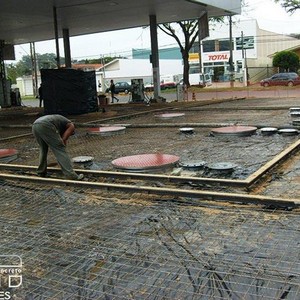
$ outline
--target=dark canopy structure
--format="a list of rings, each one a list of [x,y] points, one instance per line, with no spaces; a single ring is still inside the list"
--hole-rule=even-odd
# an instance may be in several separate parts
[[[240,0],[209,1],[205,0],[200,1],[174,0],[97,0],[29,0],[25,1],[13,0],[8,1],[2,1],[0,13],[0,39],[15,45],[38,41],[49,40],[55,38],[53,9],[55,6],[57,15],[58,35],[62,37],[62,28],[68,28],[70,36],[74,36],[149,25],[149,15],[155,15],[158,23],[172,22],[181,20],[196,19],[200,17],[204,11],[210,16],[219,16],[240,13]]]
[[[13,58],[13,45],[29,43],[40,41],[55,39],[56,43],[56,53],[59,67],[59,38],[64,38],[64,54],[66,61],[66,68],[71,66],[71,53],[69,37],[109,31],[150,25],[154,92],[154,96],[159,94],[159,64],[156,25],[160,23],[165,23],[200,18],[204,15],[213,16],[220,16],[231,15],[240,13],[241,0],[168,0],[54,0],[29,0],[25,1],[11,0],[1,2],[0,19],[0,41],[1,85],[0,89],[3,93],[4,101],[1,102],[7,105],[6,90],[4,60]]]

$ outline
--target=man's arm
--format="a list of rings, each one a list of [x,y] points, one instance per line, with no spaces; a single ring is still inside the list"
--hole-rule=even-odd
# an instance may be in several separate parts
[[[75,128],[75,127],[73,123],[69,123],[66,125],[66,129],[62,136],[63,143],[66,145],[67,141],[70,136],[74,134]]]

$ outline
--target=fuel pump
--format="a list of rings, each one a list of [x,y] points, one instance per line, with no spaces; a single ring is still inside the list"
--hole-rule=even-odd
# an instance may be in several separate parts
[[[131,84],[132,92],[131,96],[132,98],[132,102],[144,102],[144,97],[145,99],[144,92],[144,88],[143,79],[131,79]]]

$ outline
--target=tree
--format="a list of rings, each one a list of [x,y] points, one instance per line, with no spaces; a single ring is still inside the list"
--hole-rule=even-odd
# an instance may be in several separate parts
[[[11,82],[13,84],[15,84],[18,77],[32,75],[32,68],[33,70],[31,56],[29,55],[24,55],[21,59],[21,60],[16,63],[11,63],[6,65],[6,69],[7,77]],[[45,68],[56,68],[57,64],[56,63],[56,56],[54,53],[38,54],[37,52],[36,56],[38,69]],[[61,58],[61,61],[64,61],[64,58]]]
[[[16,84],[16,78],[18,77],[17,75],[17,71],[16,66],[12,63],[7,65],[6,64],[6,68],[7,78],[10,80],[11,84]]]
[[[184,38],[184,43],[181,43],[179,36],[176,33],[176,31],[171,23],[166,23],[158,26],[163,32],[170,36],[174,38],[179,46],[183,61],[183,82],[189,86],[189,52],[191,49],[195,41],[198,36],[198,21],[196,20],[191,20],[187,21],[176,22],[177,25],[178,24],[182,31]]]
[[[16,63],[16,72],[18,76],[29,75],[32,73],[32,64],[30,55],[24,55],[21,60]]]
[[[39,69],[43,68],[47,68],[52,69],[57,67],[56,54],[52,53],[47,53],[43,54],[36,54],[37,64]],[[65,63],[65,58],[61,57],[60,58],[60,63],[63,64]]]
[[[15,65],[15,72],[17,77],[20,77],[26,75],[32,75],[32,63],[31,56],[29,55],[24,55]],[[38,69],[45,68],[56,68],[56,56],[54,53],[50,53],[40,54],[37,53],[36,56]],[[64,58],[61,58],[61,61],[64,61]],[[12,67],[11,64],[10,67]]]
[[[105,57],[94,59],[89,59],[79,60],[74,60],[73,63],[77,63],[90,64],[106,64],[116,59],[119,59],[124,58],[126,57],[118,56],[112,56],[114,57],[109,56],[105,56]]]
[[[25,55],[27,56],[23,56],[21,60],[19,62],[15,63],[6,64],[6,69],[7,77],[11,82],[13,84],[17,83],[16,82],[16,78],[20,77],[24,75],[31,75],[32,73],[32,69],[30,55]]]
[[[183,82],[189,87],[189,67],[190,69],[189,60],[189,53],[198,36],[199,33],[198,20],[190,20],[186,21],[181,21],[173,23],[164,23],[157,26],[166,34],[174,38],[179,46],[183,61]],[[175,24],[177,24],[182,32],[184,41],[182,42],[174,27]],[[223,17],[217,17],[213,18],[210,18],[211,21],[216,22],[223,22]]]
[[[297,72],[297,71],[299,68],[299,58],[297,54],[295,52],[291,51],[280,51],[274,56],[273,61],[273,65],[274,67],[278,67],[280,71],[287,72]]]
[[[291,37],[296,39],[300,39],[300,34],[298,33],[292,33],[288,35],[291,36]]]
[[[21,60],[16,63],[11,63],[6,65],[6,71],[8,79],[10,79],[11,83],[14,84],[16,83],[16,78],[26,76],[32,75],[32,61],[30,55],[23,55]],[[36,53],[37,65],[38,69],[46,68],[52,69],[57,68],[56,58],[56,54],[52,53],[48,53],[42,54]],[[72,63],[77,64],[81,63],[84,64],[99,64],[103,63],[105,64],[117,58],[122,58],[121,56],[117,57],[112,57],[108,56],[103,58],[95,59],[87,59],[79,61],[73,59]],[[65,60],[62,56],[59,61],[64,65]]]
[[[298,0],[274,0],[276,4],[277,3],[280,3],[281,5],[287,12],[292,14],[293,13],[297,10],[300,9],[300,1]]]

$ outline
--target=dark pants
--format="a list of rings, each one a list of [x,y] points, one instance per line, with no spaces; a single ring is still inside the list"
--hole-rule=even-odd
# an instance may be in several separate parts
[[[118,101],[116,102],[119,102],[119,100],[112,91],[111,94],[111,99],[112,103],[114,103],[114,99]]]
[[[37,171],[38,175],[42,176],[47,174],[47,160],[48,148],[50,147],[58,162],[61,167],[63,174],[68,178],[77,179],[77,174],[73,170],[72,163],[66,151],[66,147],[63,142],[55,126],[47,122],[42,122],[33,124],[32,129],[33,134],[35,137],[40,148],[39,159],[39,165]]]

